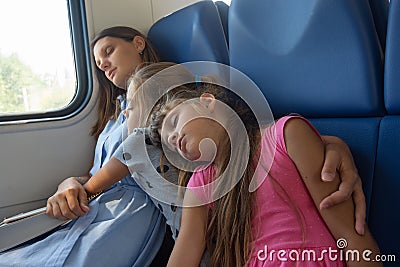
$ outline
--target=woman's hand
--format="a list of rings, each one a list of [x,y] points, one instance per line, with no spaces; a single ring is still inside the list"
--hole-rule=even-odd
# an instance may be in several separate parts
[[[57,192],[52,196],[48,199],[47,204],[46,212],[49,216],[54,217],[60,219],[75,219],[89,211],[88,203],[87,199],[87,195],[82,184],[85,181],[80,181],[81,177],[69,177],[59,184]]]
[[[333,193],[321,201],[320,205],[320,209],[325,209],[343,202],[352,196],[355,207],[355,228],[358,234],[363,235],[365,230],[366,212],[366,207],[365,196],[362,187],[362,183],[356,167],[350,150],[346,143],[337,137],[331,136],[323,136],[322,138],[325,144],[325,160],[321,175],[323,181],[329,182],[333,180],[338,174],[341,181],[338,191]]]

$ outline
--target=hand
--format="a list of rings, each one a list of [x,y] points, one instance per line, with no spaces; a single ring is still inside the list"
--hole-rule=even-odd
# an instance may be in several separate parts
[[[366,217],[366,207],[365,196],[362,187],[362,183],[353,159],[351,152],[346,143],[339,138],[331,136],[323,136],[323,140],[325,144],[325,160],[321,175],[323,181],[327,181],[328,182],[334,180],[339,174],[341,181],[338,191],[333,193],[321,201],[320,205],[320,209],[328,208],[343,202],[352,196],[355,207],[355,228],[357,233],[364,236]]]
[[[84,215],[89,209],[87,199],[87,195],[82,184],[78,181],[77,177],[70,177],[61,182],[56,193],[48,199],[47,204],[46,212],[49,216],[64,220],[67,219],[75,219],[80,216]]]

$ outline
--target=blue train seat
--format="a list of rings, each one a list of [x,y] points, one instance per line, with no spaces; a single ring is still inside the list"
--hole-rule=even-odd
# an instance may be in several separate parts
[[[398,119],[387,116],[386,109],[395,112],[400,111],[400,86],[389,89],[386,83],[384,100],[383,61],[381,45],[368,1],[350,0],[320,1],[237,0],[232,2],[229,11],[229,30],[230,62],[231,66],[245,73],[258,85],[265,96],[276,118],[294,112],[307,116],[323,135],[335,135],[341,137],[349,146],[355,158],[356,164],[363,182],[363,187],[366,197],[368,223],[382,251],[388,254],[398,253],[396,247],[400,238],[400,230],[396,226],[400,225],[400,215],[396,213],[399,206],[400,176],[399,165],[400,161],[395,159],[395,152],[400,150],[400,129]],[[399,51],[399,42],[393,41],[388,28],[388,37],[386,45],[386,68],[388,64],[387,56],[391,55],[392,64],[398,65],[400,61],[393,54]],[[399,68],[393,65],[388,72],[395,72]],[[394,157],[389,160],[383,160],[385,155]],[[389,76],[385,68],[385,84]],[[399,3],[392,0],[392,8]],[[389,16],[389,25],[395,18]],[[385,213],[382,204],[390,210]],[[400,24],[392,22],[393,26]]]
[[[191,61],[211,61],[225,64],[229,64],[229,54],[223,28],[219,14],[215,4],[211,1],[201,1],[186,7],[160,19],[152,25],[148,33],[148,39],[152,42],[164,61],[170,61],[180,63]]]
[[[399,195],[400,189],[400,159],[399,155],[400,147],[400,115],[392,115],[383,117],[380,125],[378,142],[376,163],[374,177],[370,212],[369,213],[369,225],[381,249],[381,254],[386,255],[396,254],[396,260],[399,261],[400,216],[399,209],[400,199]],[[387,262],[383,266],[399,266],[394,262]]]
[[[355,0],[321,1],[301,1],[293,0],[283,1],[240,0],[232,2],[229,11],[229,27],[230,65],[248,75],[260,88],[266,96],[275,115],[281,116],[290,112],[297,112],[309,117],[333,117],[374,116],[383,112],[381,88],[382,84],[382,62],[379,41],[375,29],[368,2]]]
[[[372,15],[374,18],[375,26],[377,34],[378,32],[379,39],[383,52],[385,51],[386,41],[386,31],[388,18],[389,0],[369,0],[369,4],[371,8]]]
[[[216,1],[215,4],[219,13],[221,22],[223,27],[224,32],[228,47],[229,47],[228,36],[228,21],[229,7],[225,2],[221,1]]]
[[[400,162],[398,154],[400,147],[400,38],[398,32],[400,24],[400,0],[391,0],[388,19],[385,14],[387,5],[386,0],[338,0],[332,1],[302,0],[233,0],[228,10],[228,35],[229,51],[225,37],[222,15],[211,1],[201,1],[176,12],[156,22],[149,31],[149,37],[165,60],[177,62],[204,60],[227,64],[248,76],[260,89],[267,99],[275,118],[294,112],[306,116],[323,135],[334,135],[342,138],[350,147],[363,182],[363,188],[366,196],[368,224],[384,254],[397,254],[400,237],[399,193],[400,189]],[[385,55],[382,51],[383,35],[387,35]],[[236,85],[235,75],[230,75],[231,87]],[[394,262],[387,262],[384,266],[395,266]],[[386,32],[386,18],[388,23]]]
[[[400,45],[400,1],[396,0],[391,0],[389,12],[388,22],[387,39],[385,57],[385,72],[384,76],[385,86],[385,91],[384,96],[386,109],[389,114],[400,114]]]
[[[369,0],[369,2],[374,20],[375,25],[380,41],[380,42],[383,52],[385,51],[386,40],[386,36],[388,17],[389,0]]]
[[[399,155],[400,147],[400,36],[399,32],[400,26],[400,0],[391,0],[390,3],[387,29],[386,50],[385,55],[384,92],[385,106],[389,115],[384,116],[380,125],[376,164],[375,169],[372,199],[369,224],[374,231],[377,240],[381,247],[381,253],[385,255],[389,255],[399,251],[399,246],[400,232],[399,228],[400,222],[399,206],[400,200],[399,194],[400,188],[400,159]],[[395,262],[385,263],[385,266],[395,266]],[[399,259],[399,255],[397,255],[397,262]]]

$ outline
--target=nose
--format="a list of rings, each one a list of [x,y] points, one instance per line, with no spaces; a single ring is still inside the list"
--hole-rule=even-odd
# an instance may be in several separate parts
[[[169,135],[168,139],[168,143],[172,148],[176,148],[177,147],[178,135],[178,134],[175,130],[173,133]]]
[[[99,60],[98,68],[99,67],[102,71],[106,71],[108,68],[110,64],[109,64],[108,60],[104,59],[103,59]]]

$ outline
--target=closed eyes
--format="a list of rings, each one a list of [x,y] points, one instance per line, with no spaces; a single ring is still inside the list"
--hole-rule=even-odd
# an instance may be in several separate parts
[[[175,114],[172,119],[172,123],[173,127],[176,127],[177,125],[178,120],[178,116],[179,115]]]
[[[112,49],[114,48],[110,46],[105,49],[105,54],[108,56],[112,53],[114,49]]]

